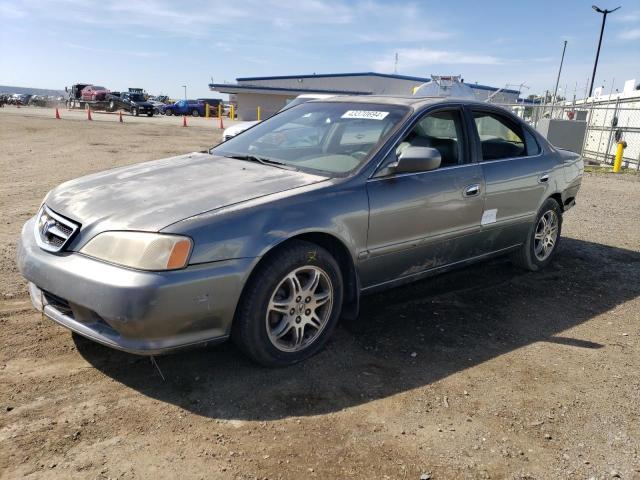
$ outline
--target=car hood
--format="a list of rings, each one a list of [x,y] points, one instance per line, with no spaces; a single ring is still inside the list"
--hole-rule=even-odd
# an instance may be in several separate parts
[[[268,195],[323,181],[326,177],[240,160],[214,156],[204,153],[192,153],[186,155],[119,168],[83,177],[64,183],[50,192],[45,200],[45,204],[58,213],[80,223],[82,227],[82,236],[88,238],[102,231],[111,230],[129,230],[158,231],[171,224],[198,214]]]
[[[230,136],[234,136],[261,122],[259,121],[248,121],[246,122],[242,122],[229,127],[223,131],[223,137]]]

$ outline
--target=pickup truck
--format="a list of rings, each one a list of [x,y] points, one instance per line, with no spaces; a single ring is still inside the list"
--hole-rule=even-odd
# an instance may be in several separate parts
[[[107,96],[108,105],[107,110],[112,112],[120,109],[128,111],[133,115],[138,116],[141,114],[145,114],[150,117],[154,115],[155,106],[146,100],[143,94],[135,92],[123,92],[121,93],[114,93]]]
[[[201,116],[205,116],[205,103],[195,100],[181,100],[171,105],[167,105],[161,109],[161,113],[169,116],[174,115],[191,115],[195,117]]]

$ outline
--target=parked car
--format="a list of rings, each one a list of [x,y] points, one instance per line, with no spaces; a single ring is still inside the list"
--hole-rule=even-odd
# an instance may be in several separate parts
[[[191,115],[195,117],[201,116],[205,116],[205,104],[200,102],[196,100],[180,100],[173,104],[162,107],[161,113],[169,116],[174,115]]]
[[[254,121],[247,121],[238,123],[226,128],[223,132],[223,142],[233,137],[259,123],[261,121],[256,120]],[[311,100],[324,99],[332,97],[332,95],[320,94],[302,94],[292,100],[283,107],[280,111],[282,111],[292,107]]]
[[[136,116],[142,115],[153,116],[155,108],[153,104],[147,101],[142,93],[130,92],[124,92],[120,93],[107,95],[106,99],[109,103],[107,109],[112,112],[118,109],[122,109],[127,111]]]
[[[109,90],[104,87],[100,86],[91,85],[87,85],[82,89],[81,94],[81,100],[86,101],[98,101],[105,100]]]
[[[203,98],[198,98],[197,101],[204,104],[208,104],[210,107],[210,111],[212,116],[217,114],[217,112],[218,106],[222,104],[222,100],[217,98],[213,99]]]
[[[306,103],[290,108],[210,150],[106,171],[64,183],[47,194],[38,213],[23,226],[18,256],[19,271],[28,279],[32,303],[51,319],[81,335],[111,347],[139,354],[156,354],[204,342],[213,343],[232,338],[253,360],[268,366],[290,365],[318,352],[327,341],[340,316],[351,319],[357,315],[360,296],[499,255],[509,255],[516,265],[535,272],[548,266],[557,252],[563,216],[574,204],[581,182],[583,163],[580,155],[555,148],[512,113],[493,105],[470,101],[378,96],[353,96]]]
[[[18,93],[11,95],[9,98],[9,103],[15,105],[21,106],[25,106],[28,105],[30,100],[32,96],[31,94],[19,94]]]
[[[162,109],[165,107],[165,103],[162,102],[157,100],[151,99],[146,100],[151,104],[153,111],[154,114],[158,115],[160,114]]]

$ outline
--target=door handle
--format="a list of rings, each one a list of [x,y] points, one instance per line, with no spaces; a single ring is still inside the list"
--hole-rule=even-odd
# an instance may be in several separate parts
[[[544,183],[548,181],[549,179],[549,174],[547,173],[545,173],[541,175],[538,180],[540,183]]]
[[[480,193],[480,185],[478,184],[474,184],[466,187],[465,188],[463,194],[465,197],[469,197],[476,196]]]

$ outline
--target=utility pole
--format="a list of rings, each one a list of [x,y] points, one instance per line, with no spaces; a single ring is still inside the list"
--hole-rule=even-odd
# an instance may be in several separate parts
[[[395,55],[394,64],[394,74],[397,74],[398,58],[398,54],[396,51]]]
[[[593,71],[591,78],[591,82],[589,90],[589,98],[592,94],[593,88],[596,72],[601,46],[606,20],[607,15],[616,11],[621,8],[620,6],[612,10],[606,10],[601,9],[595,5],[592,5],[593,10],[603,15],[601,28],[597,50]]]
[[[186,85],[182,85],[182,86],[184,89],[184,99],[187,100],[187,87]]]
[[[567,44],[567,40],[564,40],[564,44],[562,53],[561,60],[558,72],[557,79],[555,87],[554,92],[553,102],[555,103],[557,97],[557,93],[559,85],[560,78],[563,65],[563,62],[565,54]]]

